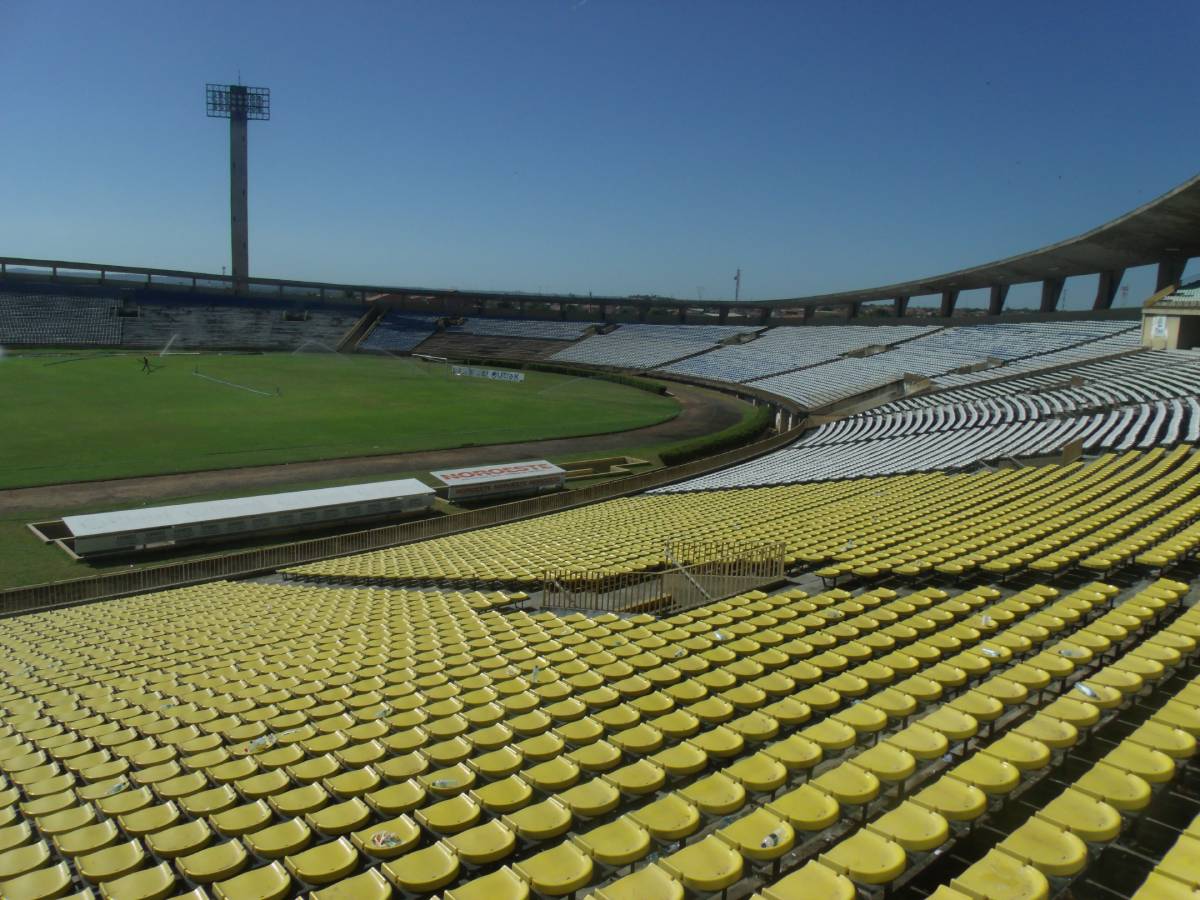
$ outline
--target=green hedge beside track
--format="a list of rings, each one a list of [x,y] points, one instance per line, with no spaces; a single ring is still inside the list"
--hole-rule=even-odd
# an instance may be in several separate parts
[[[763,434],[770,427],[772,420],[772,408],[764,405],[756,406],[753,413],[741,422],[715,433],[670,445],[658,452],[664,466],[676,465],[746,444]]]

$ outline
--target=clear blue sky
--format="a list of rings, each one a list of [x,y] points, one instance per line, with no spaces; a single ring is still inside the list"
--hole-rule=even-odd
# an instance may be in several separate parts
[[[783,2],[684,0],[480,0],[476,2],[71,2],[4,0],[0,83],[5,85],[0,146],[0,254],[218,271],[228,260],[227,125],[203,115],[205,81],[235,81],[272,87],[273,121],[250,124],[251,271],[256,275],[413,285],[731,297],[733,270],[743,268],[743,297],[779,297],[869,286],[976,264],[1073,235],[1141,204],[1200,171],[1195,38],[1200,12],[1195,0],[1172,2]],[[1084,304],[1087,284],[1067,283],[1070,306]],[[1144,295],[1146,274],[1136,274],[1130,290]]]

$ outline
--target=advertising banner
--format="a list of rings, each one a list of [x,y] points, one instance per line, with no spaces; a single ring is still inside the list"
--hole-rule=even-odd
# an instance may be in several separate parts
[[[454,375],[483,378],[500,381],[515,382],[523,382],[525,378],[525,373],[503,370],[456,365],[452,367]]]
[[[440,470],[431,472],[432,476],[448,487],[449,499],[472,497],[533,493],[560,488],[565,484],[565,470],[545,460],[525,461],[453,470]]]

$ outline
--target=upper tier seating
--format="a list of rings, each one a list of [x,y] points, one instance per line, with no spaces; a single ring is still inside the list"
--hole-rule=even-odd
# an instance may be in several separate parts
[[[1013,377],[950,388],[895,401],[872,410],[872,414],[885,414],[895,411],[1009,398],[1032,398],[1051,393],[1068,397],[1074,381],[1086,396],[1106,398],[1114,403],[1135,400],[1147,400],[1186,396],[1196,393],[1196,377],[1200,370],[1200,356],[1192,352],[1162,350],[1150,352],[1131,352],[1120,356],[1058,368],[1053,371]],[[993,370],[993,378],[1005,370]]]
[[[439,317],[413,314],[391,311],[384,315],[374,326],[365,340],[360,343],[359,349],[375,351],[404,352],[410,351],[433,334]]]
[[[1048,355],[1070,352],[1072,358],[1056,360],[1053,366],[1137,348],[1139,341],[1129,322],[1075,322],[1026,325],[1001,324],[950,328],[922,336],[870,357],[834,359],[816,368],[788,372],[750,382],[752,386],[784,396],[808,408],[818,408],[897,381],[908,375],[929,377],[939,384],[967,383],[983,371],[969,376],[948,375],[954,370],[995,360],[1005,363],[1003,368],[986,370],[988,379],[1019,370],[1037,360],[1044,361],[1034,367],[1042,368]],[[1122,349],[1112,349],[1114,334]]]
[[[1140,334],[1136,326],[1112,336],[1060,350],[1008,362],[1003,367],[974,372],[938,375],[933,380],[940,387],[953,387],[992,381],[997,378],[1005,378],[1024,373],[1028,373],[1068,366],[1083,362],[1135,351],[1141,348]]]
[[[0,291],[0,345],[49,346],[98,346],[115,347],[121,344],[121,320],[114,315],[114,299],[34,294]]]
[[[553,358],[557,360],[625,368],[651,368],[710,349],[722,341],[738,335],[755,333],[759,328],[732,326],[684,326],[637,324],[626,324],[607,334],[591,336],[555,354]]]
[[[933,326],[834,326],[780,327],[769,329],[753,342],[742,345],[721,346],[707,353],[661,367],[663,371],[727,382],[747,382],[781,372],[809,367],[836,359],[843,354],[874,346],[889,346],[939,330]]]
[[[1200,439],[1200,359],[1193,354],[1156,351],[1130,355],[1042,375],[906,398],[819,427],[782,452],[705,480],[704,485],[731,486],[737,484],[776,483],[942,469],[960,469],[1013,456],[1039,456],[1057,452],[1067,443],[1080,438],[1086,451],[1167,445]]]
[[[948,328],[943,332],[922,342],[922,348],[931,353],[957,351],[980,358],[993,358],[1006,361],[1048,354],[1139,329],[1138,324],[1125,321],[1098,321],[1078,320],[1065,322],[1021,323],[1002,323]]]
[[[894,433],[864,441],[809,444],[803,441],[755,460],[718,472],[693,479],[663,490],[698,490],[847,479],[927,471],[956,471],[1016,457],[1044,457],[1058,454],[1069,442],[1082,439],[1084,451],[1172,446],[1180,441],[1200,441],[1200,406],[1194,397],[1187,401],[1158,401],[1072,417],[1015,419],[1011,410],[966,410],[951,408],[950,414],[965,416],[964,427],[938,429],[955,423],[937,421],[941,409],[929,414],[933,428],[923,429],[924,421],[887,421]]]
[[[550,340],[573,341],[582,337],[597,323],[547,320],[470,317],[461,325],[451,325],[446,328],[446,332],[486,336],[509,336],[519,338]]]
[[[1157,301],[1154,307],[1171,308],[1194,308],[1200,306],[1200,281],[1194,281],[1188,284],[1183,285],[1169,295]]]
[[[483,359],[522,360],[540,360],[548,358],[563,348],[564,342],[560,340],[494,335],[470,335],[449,331],[437,331],[412,349],[413,353],[450,359],[475,360]]]

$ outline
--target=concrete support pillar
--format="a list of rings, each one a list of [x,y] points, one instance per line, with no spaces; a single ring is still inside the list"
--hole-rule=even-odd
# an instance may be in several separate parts
[[[768,306],[760,307],[760,319],[759,321],[761,325],[769,325],[772,317],[772,308]]]
[[[998,316],[1002,314],[1007,295],[1009,289],[1009,285],[992,285],[989,291],[988,315],[993,316]]]
[[[1093,309],[1098,310],[1106,310],[1111,308],[1124,274],[1124,268],[1099,272],[1099,279]]]
[[[847,319],[855,319],[859,316],[861,304],[858,302],[852,302],[847,305]]]
[[[1188,261],[1188,257],[1170,257],[1159,261],[1156,282],[1156,292],[1163,290],[1171,285],[1178,285],[1181,281],[1184,270]]]
[[[905,296],[897,296],[894,300],[894,313],[895,317],[900,318],[906,316],[909,303],[911,297]]]
[[[523,317],[525,312],[525,300],[521,299],[517,301],[517,308],[519,315]]]
[[[802,306],[803,314],[803,322],[808,323],[813,317],[815,308],[811,305]]]
[[[723,304],[719,309],[718,315],[719,323],[723,325],[727,323],[729,314],[729,307]]]
[[[240,103],[231,103],[230,132],[230,186],[232,289],[235,294],[247,292],[248,264],[248,167],[246,106],[244,100]]]
[[[687,315],[687,307],[682,305],[677,308],[678,320],[679,324],[685,324]]]
[[[601,322],[608,323],[608,304],[604,303],[600,303],[599,306],[600,314],[600,318]]]
[[[940,315],[943,317],[952,317],[953,315],[959,294],[959,290],[951,288],[943,291],[941,297]]]
[[[566,321],[568,317],[567,308],[567,303],[560,301],[559,304],[559,320]]]
[[[1050,313],[1056,311],[1065,282],[1065,278],[1047,278],[1042,283],[1040,311],[1044,313]]]

